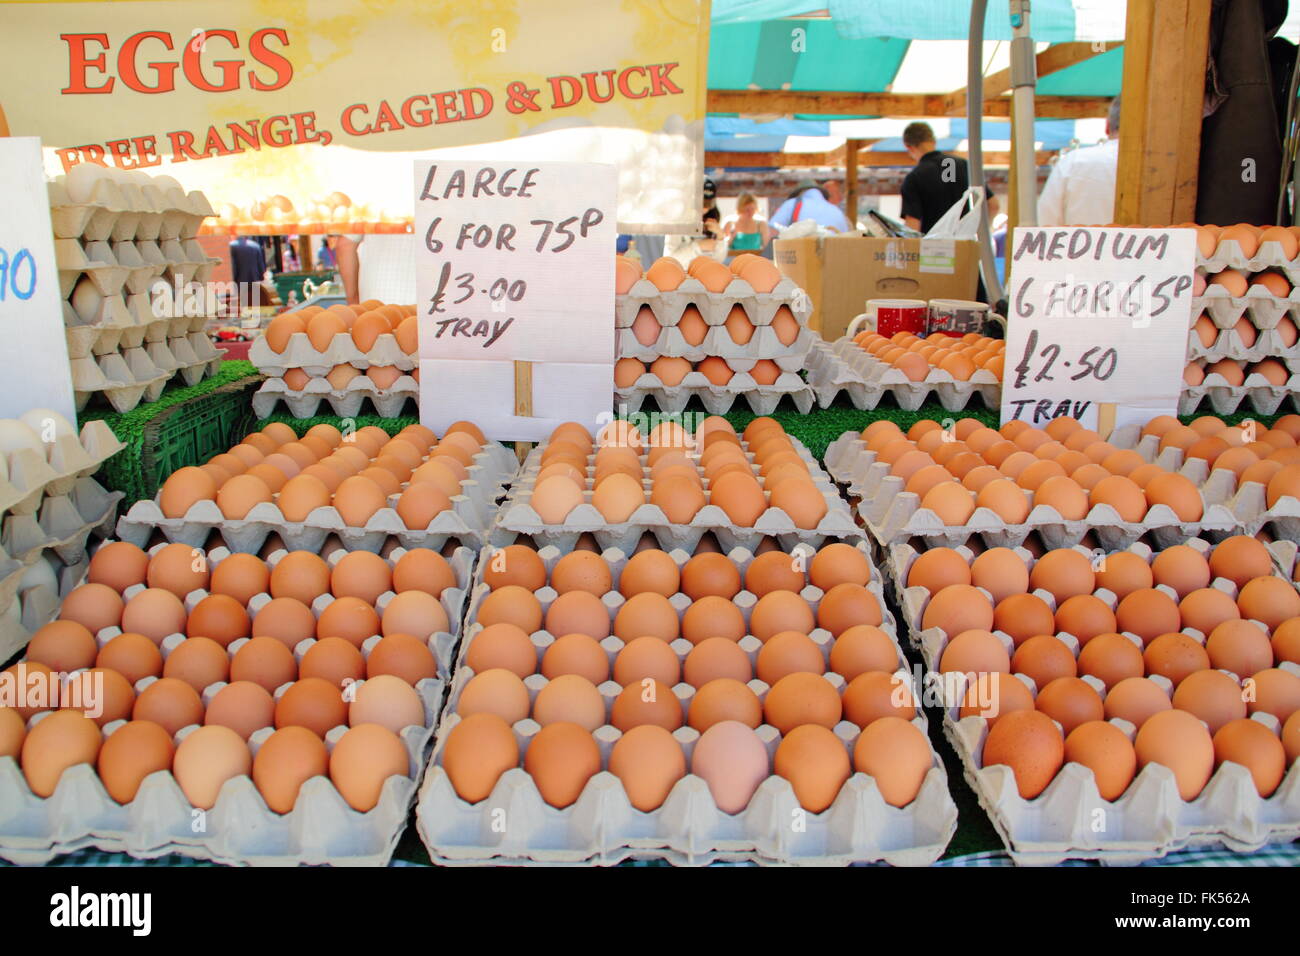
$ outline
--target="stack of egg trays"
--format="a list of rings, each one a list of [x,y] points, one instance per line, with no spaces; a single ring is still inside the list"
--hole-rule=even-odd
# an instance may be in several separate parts
[[[156,400],[169,380],[179,372],[188,386],[214,372],[222,357],[203,332],[207,316],[160,316],[154,313],[151,290],[160,281],[172,289],[193,282],[206,283],[216,263],[193,238],[204,217],[214,213],[203,194],[123,184],[100,179],[89,203],[72,204],[62,183],[48,184],[60,291],[65,301],[64,320],[77,409],[83,409],[95,393],[102,393],[117,412],[128,411],[142,401]],[[83,285],[95,294],[83,296],[89,305],[74,308]]]
[[[786,551],[802,543],[816,548],[834,539],[861,540],[863,536],[842,497],[808,450],[794,436],[787,436],[808,468],[812,480],[825,499],[828,511],[814,530],[799,529],[782,509],[769,507],[750,528],[733,524],[722,508],[706,503],[688,524],[673,524],[658,505],[647,503],[637,508],[626,522],[612,526],[591,503],[592,490],[584,489],[584,499],[560,525],[545,524],[529,503],[547,444],[540,445],[531,452],[490,530],[489,543],[504,547],[520,536],[530,537],[538,546],[553,545],[567,551],[573,549],[581,535],[591,533],[602,549],[616,548],[630,553],[644,534],[651,533],[663,550],[682,549],[692,554],[705,533],[712,533],[723,548],[756,548],[765,536],[775,538]],[[585,468],[589,477],[594,476],[594,454]],[[643,487],[649,498],[649,478],[643,478]],[[752,462],[752,451],[742,442],[747,457]],[[647,458],[641,455],[643,475]]]
[[[1120,798],[1110,803],[1100,796],[1091,769],[1068,762],[1042,794],[1030,801],[1020,796],[1011,768],[1000,765],[982,767],[982,748],[988,732],[987,719],[977,716],[960,717],[960,703],[945,706],[943,730],[962,762],[964,775],[1018,865],[1055,865],[1067,859],[1089,859],[1117,865],[1129,865],[1192,847],[1223,846],[1234,852],[1251,853],[1270,843],[1284,843],[1300,838],[1300,762],[1291,766],[1276,792],[1268,798],[1261,798],[1246,767],[1227,762],[1217,769],[1200,795],[1190,802],[1181,799],[1173,772],[1156,763],[1143,768]],[[936,673],[941,654],[952,636],[936,627],[922,630],[921,622],[930,594],[920,586],[896,591],[912,644],[920,650],[929,673]],[[890,550],[888,561],[895,584],[905,581],[918,553],[905,544]],[[1125,549],[1149,561],[1155,556],[1151,549],[1141,542]],[[1271,714],[1257,714],[1252,717],[1276,733],[1280,724]],[[1131,723],[1115,717],[1109,721],[1132,739],[1137,731]],[[1236,598],[1236,586],[1219,577],[1211,585]],[[1082,677],[1104,698],[1107,692],[1102,682],[1091,676]],[[1101,588],[1095,594],[1113,608],[1117,602],[1113,593]],[[1078,641],[1063,632],[1057,636],[1078,656]],[[1210,543],[1193,538],[1185,543],[1208,555]],[[1158,674],[1150,679],[1172,695],[1173,685]],[[1055,611],[1055,600],[1048,591],[1033,591]],[[1191,627],[1182,631],[1202,644],[1206,636]],[[995,634],[1011,653],[1012,637],[1000,631]],[[1036,694],[1033,680],[1024,675],[1014,675]],[[1033,556],[1021,548],[1019,556],[1032,566]],[[1300,676],[1300,667],[1286,662],[1281,666]],[[970,561],[976,555],[964,547],[958,552]],[[1177,600],[1176,594],[1164,584],[1156,587]],[[1124,635],[1141,647],[1141,637]],[[1090,559],[1094,553],[1078,547]],[[1106,822],[1098,831],[1097,820]]]
[[[49,620],[61,594],[70,589],[62,586],[54,594],[47,585],[32,585],[29,572],[49,551],[62,566],[65,585],[67,568],[83,563],[90,535],[110,535],[121,492],[107,492],[91,477],[107,459],[125,447],[103,421],[92,421],[83,427],[79,436],[67,435],[56,439],[45,456],[27,447],[10,453],[0,483],[0,661],[8,657],[26,643],[31,633]]]
[[[520,767],[505,771],[486,800],[470,805],[457,795],[441,765],[441,750],[456,723],[459,696],[474,673],[464,662],[470,643],[482,628],[476,621],[479,606],[490,591],[482,577],[493,550],[485,549],[477,571],[456,671],[417,803],[417,828],[433,862],[443,864],[569,864],[610,865],[629,858],[660,858],[679,865],[700,865],[722,860],[791,865],[836,865],[880,861],[896,865],[927,865],[940,857],[956,829],[957,813],[941,758],[932,751],[932,766],[915,801],[901,809],[884,802],[872,777],[854,772],[830,807],[820,814],[806,814],[806,831],[795,833],[789,823],[799,805],[788,782],[773,774],[761,784],[745,810],[732,816],[718,809],[704,780],[690,773],[677,782],[662,807],[646,814],[632,807],[620,780],[606,769],[594,775],[576,802],[561,811],[545,803],[530,776]],[[613,620],[623,600],[616,587],[631,551],[608,549],[603,554],[613,573],[614,589],[603,598]],[[882,630],[897,641],[895,623],[883,598],[878,571],[874,567],[870,588],[882,607]],[[605,765],[621,733],[608,723],[594,732]],[[522,755],[540,728],[530,717],[513,725]],[[685,725],[674,733],[689,758],[700,733]],[[833,729],[851,752],[860,730],[844,720]],[[757,731],[772,756],[780,742],[780,732],[765,723]],[[531,635],[539,660],[557,636],[542,630]],[[755,555],[739,547],[728,554],[743,574]],[[538,552],[549,572],[564,553],[550,545]],[[608,709],[623,688],[609,680],[599,687]],[[833,640],[828,631],[816,628],[810,636],[828,656]],[[673,688],[686,714],[694,689],[681,682]],[[533,700],[547,681],[539,672],[524,680]],[[757,598],[744,590],[734,599],[747,618]],[[750,634],[739,645],[754,661],[762,643]],[[601,642],[612,662],[624,643],[613,635]],[[900,646],[897,673],[917,690]],[[809,585],[801,594],[815,610],[823,592]],[[549,586],[536,593],[544,611],[557,596]],[[681,637],[671,645],[683,660],[693,646]],[[691,604],[681,592],[670,599],[680,615]],[[499,831],[491,824],[497,813],[505,813],[510,825]],[[761,700],[769,687],[755,678],[749,686]],[[677,548],[669,554],[681,567],[691,555]],[[919,706],[913,723],[925,733],[928,724]],[[842,692],[842,676],[828,672],[827,679]]]
[[[1090,535],[1106,550],[1122,550],[1140,539],[1153,540],[1164,548],[1200,534],[1218,540],[1239,532],[1242,526],[1236,515],[1224,505],[1209,502],[1202,493],[1203,519],[1184,523],[1166,504],[1151,507],[1141,522],[1124,522],[1111,505],[1096,504],[1082,520],[1067,520],[1051,506],[1034,505],[1022,524],[1009,524],[989,508],[977,508],[964,526],[947,526],[930,510],[921,508],[921,496],[905,490],[905,481],[890,474],[889,466],[879,462],[856,432],[847,432],[828,446],[825,458],[828,470],[848,491],[865,526],[882,547],[911,538],[921,538],[930,546],[955,547],[977,537],[987,547],[1019,547],[1034,532],[1047,548],[1071,547]],[[1032,492],[1024,491],[1027,500],[1032,504]]]
[[[679,385],[669,386],[648,371],[628,388],[616,389],[617,401],[631,412],[638,411],[647,397],[652,397],[662,412],[678,412],[685,408],[692,397],[698,398],[711,414],[723,414],[743,395],[755,415],[769,415],[787,394],[805,415],[812,406],[813,396],[797,373],[817,337],[808,327],[811,299],[790,278],[782,278],[770,293],[757,293],[747,281],[736,276],[721,293],[708,292],[700,281],[688,276],[676,290],[661,291],[644,277],[616,299],[617,355],[651,363],[660,356],[683,357],[694,363],[710,356],[721,356],[736,373],[726,385],[713,385],[702,373],[691,371]],[[695,306],[710,329],[698,347],[687,344],[676,327],[686,306]],[[657,341],[648,347],[638,342],[630,329],[642,307],[649,307],[662,328]],[[724,327],[729,312],[739,304],[756,328],[749,343],[738,345]],[[770,324],[781,306],[789,308],[800,328],[794,343],[781,344]],[[781,368],[781,374],[772,385],[758,385],[748,373],[757,361],[770,358]]]
[[[157,771],[145,779],[132,803],[121,805],[110,797],[90,764],[79,764],[65,771],[50,798],[33,795],[15,759],[0,756],[0,856],[17,864],[42,865],[59,855],[91,847],[146,859],[175,854],[233,865],[333,865],[386,866],[405,827],[445,689],[475,559],[474,551],[461,547],[449,559],[458,583],[440,597],[453,632],[432,634],[428,643],[438,665],[439,677],[422,679],[415,687],[424,707],[424,726],[404,728],[400,736],[409,753],[409,776],[385,781],[378,805],[365,814],[349,807],[327,776],[313,777],[304,784],[293,810],[283,816],[270,810],[248,775],[226,781],[212,810],[199,811],[190,804],[170,771]],[[248,742],[254,754],[275,729],[268,726],[254,733]],[[162,641],[163,659],[186,638],[174,633]],[[232,552],[219,547],[206,555],[213,568]],[[198,589],[185,598],[187,613],[209,592]],[[101,647],[121,631],[109,626],[95,636]],[[307,638],[293,650],[298,662],[316,641]],[[211,685],[201,694],[206,707],[225,682]],[[325,594],[311,606],[317,617],[333,599]],[[347,728],[339,726],[324,741],[331,750]],[[249,601],[252,612],[271,599],[265,592]],[[248,641],[245,637],[229,645],[231,658]],[[197,727],[189,726],[174,735],[177,745]],[[118,720],[102,728],[106,737],[126,722]],[[138,694],[157,678],[147,677],[134,685]],[[362,644],[366,657],[379,638],[377,634]],[[387,558],[392,565],[404,552],[397,549]],[[128,600],[144,586],[138,585],[124,592]],[[380,609],[394,596],[388,591],[379,600]],[[287,552],[281,551],[269,557],[272,565]],[[28,722],[31,727],[44,716],[37,714]],[[277,699],[291,684],[276,689]]]
[[[334,389],[324,377],[312,377],[300,391],[290,388],[281,377],[268,378],[252,398],[253,410],[259,419],[270,415],[281,400],[295,418],[311,418],[317,415],[322,404],[327,404],[332,415],[346,418],[357,417],[368,398],[379,417],[386,418],[398,417],[408,400],[420,403],[420,384],[410,373],[401,375],[389,389],[380,389],[368,376],[360,375],[352,379],[344,389]]]
[[[360,351],[350,333],[337,333],[324,351],[316,349],[304,331],[292,334],[281,353],[274,352],[266,341],[265,334],[259,335],[250,346],[249,359],[261,373],[271,377],[282,377],[289,369],[300,368],[311,377],[323,377],[337,365],[349,364],[362,371],[374,366],[394,366],[405,372],[418,368],[418,355],[407,354],[399,345],[393,332],[378,335],[370,351]]]
[[[316,508],[301,522],[288,522],[275,501],[258,504],[242,519],[226,519],[213,499],[196,501],[182,517],[168,519],[161,510],[161,488],[154,499],[137,501],[117,522],[117,534],[121,539],[144,548],[157,531],[168,540],[202,548],[215,530],[230,550],[256,554],[271,535],[277,534],[289,549],[319,552],[330,535],[336,535],[346,549],[378,552],[393,538],[403,547],[441,550],[449,540],[477,547],[483,544],[504,486],[512,480],[518,463],[511,450],[495,442],[487,442],[473,458],[459,494],[452,497],[452,508],[437,515],[426,529],[409,530],[395,510],[395,495],[360,528],[347,526],[333,505]]]
[[[932,394],[945,410],[956,412],[966,408],[974,396],[978,396],[986,408],[998,408],[1002,384],[990,371],[979,369],[966,381],[959,381],[943,369],[931,367],[925,379],[919,382],[910,381],[904,373],[858,346],[850,338],[844,337],[831,344],[821,344],[809,358],[809,381],[822,407],[828,407],[843,390],[857,409],[868,410],[875,409],[886,394],[891,395],[900,407],[906,410],[915,410],[927,402]]]

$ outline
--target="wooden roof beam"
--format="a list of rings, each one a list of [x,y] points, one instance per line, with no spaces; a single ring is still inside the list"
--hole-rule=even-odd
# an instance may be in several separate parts
[[[943,117],[948,115],[950,94],[904,94],[869,92],[754,90],[709,90],[707,96],[707,112],[714,114],[765,115],[789,116],[797,114],[831,116]],[[1073,118],[1104,117],[1109,109],[1110,97],[1098,96],[1073,97],[1059,96],[1037,96],[1035,113],[1041,118]],[[1010,117],[1011,97],[1003,96],[986,100],[983,115],[990,118]]]
[[[1123,43],[1095,44],[1088,42],[1065,42],[1051,46],[1036,55],[1036,70],[1038,78],[1049,75],[1121,46]],[[1011,73],[1008,68],[986,76],[983,85],[983,94],[986,104],[1001,97],[1011,89]],[[946,103],[947,115],[960,116],[965,114],[967,107],[967,88],[962,88],[949,95]]]

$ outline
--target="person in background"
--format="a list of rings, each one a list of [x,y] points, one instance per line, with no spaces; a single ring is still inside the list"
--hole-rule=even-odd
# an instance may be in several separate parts
[[[266,277],[267,263],[264,250],[259,239],[251,236],[238,236],[229,243],[232,277],[236,285],[239,303],[254,306],[261,304],[260,285]]]
[[[772,226],[787,227],[797,222],[811,220],[834,232],[848,232],[851,228],[847,218],[841,210],[830,202],[826,190],[811,180],[806,180],[799,184],[771,217],[769,221]]]
[[[320,268],[325,269],[331,269],[336,267],[337,263],[333,250],[333,241],[337,238],[334,236],[327,236],[322,238],[317,251],[317,261]]]
[[[912,229],[925,234],[962,198],[969,186],[969,173],[966,160],[946,154],[936,148],[936,141],[932,126],[920,121],[909,124],[904,130],[902,139],[907,152],[917,163],[905,178],[901,187],[902,204],[901,211],[905,224]],[[996,214],[998,205],[991,189],[986,185],[987,208],[990,219]]]
[[[750,193],[743,193],[737,198],[737,217],[724,226],[723,233],[729,244],[728,259],[745,252],[760,253],[766,248],[775,234],[765,221],[756,218],[758,203],[755,197]]]
[[[334,248],[339,273],[349,305],[374,299],[387,304],[409,305],[416,302],[416,239],[409,233],[338,236]]]
[[[1054,166],[1038,199],[1037,210],[1038,224],[1042,226],[1085,225],[1102,225],[1114,221],[1114,200],[1116,188],[1120,113],[1120,97],[1115,97],[1110,104],[1106,125],[1107,139],[1098,145],[1075,149],[1061,155]]]

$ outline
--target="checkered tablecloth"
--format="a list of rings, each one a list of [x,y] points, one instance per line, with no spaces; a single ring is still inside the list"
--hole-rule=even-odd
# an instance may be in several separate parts
[[[1215,866],[1240,867],[1300,866],[1300,842],[1266,847],[1252,854],[1234,853],[1225,849],[1201,849],[1184,851],[1146,862],[1140,866]],[[216,864],[180,855],[171,855],[149,860],[138,860],[121,853],[111,853],[90,849],[54,859],[49,865],[64,867],[109,866],[167,866],[180,867],[211,866]],[[942,867],[996,867],[1013,865],[1010,856],[1001,850],[947,858],[934,865]],[[412,867],[428,865],[395,859],[388,865],[396,867]],[[1085,861],[1068,861],[1062,866],[1095,866],[1100,864]],[[657,861],[634,861],[629,865],[655,865]]]

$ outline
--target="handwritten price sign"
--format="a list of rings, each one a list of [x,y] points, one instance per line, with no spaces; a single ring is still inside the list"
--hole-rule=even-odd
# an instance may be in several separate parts
[[[494,438],[537,439],[563,420],[591,421],[610,405],[615,342],[613,307],[616,173],[613,166],[573,163],[470,162],[451,164],[444,162],[415,164],[418,313],[420,317],[421,397],[422,420],[435,430],[459,418],[473,418]],[[514,362],[536,363],[532,371],[533,415],[513,415]]]
[[[0,378],[0,417],[16,417],[33,408],[51,408],[71,421],[76,420],[49,209],[38,138],[0,138],[0,207],[6,211],[0,217],[0,327],[3,331],[4,353],[10,360]]]
[[[1007,359],[1002,396],[1002,422],[1019,419],[1040,427],[1052,418],[1068,415],[1093,428],[1101,403],[1116,404],[1117,425],[1176,412],[1186,358],[1196,241],[1192,230],[1056,227],[1015,229],[1010,265]]]

